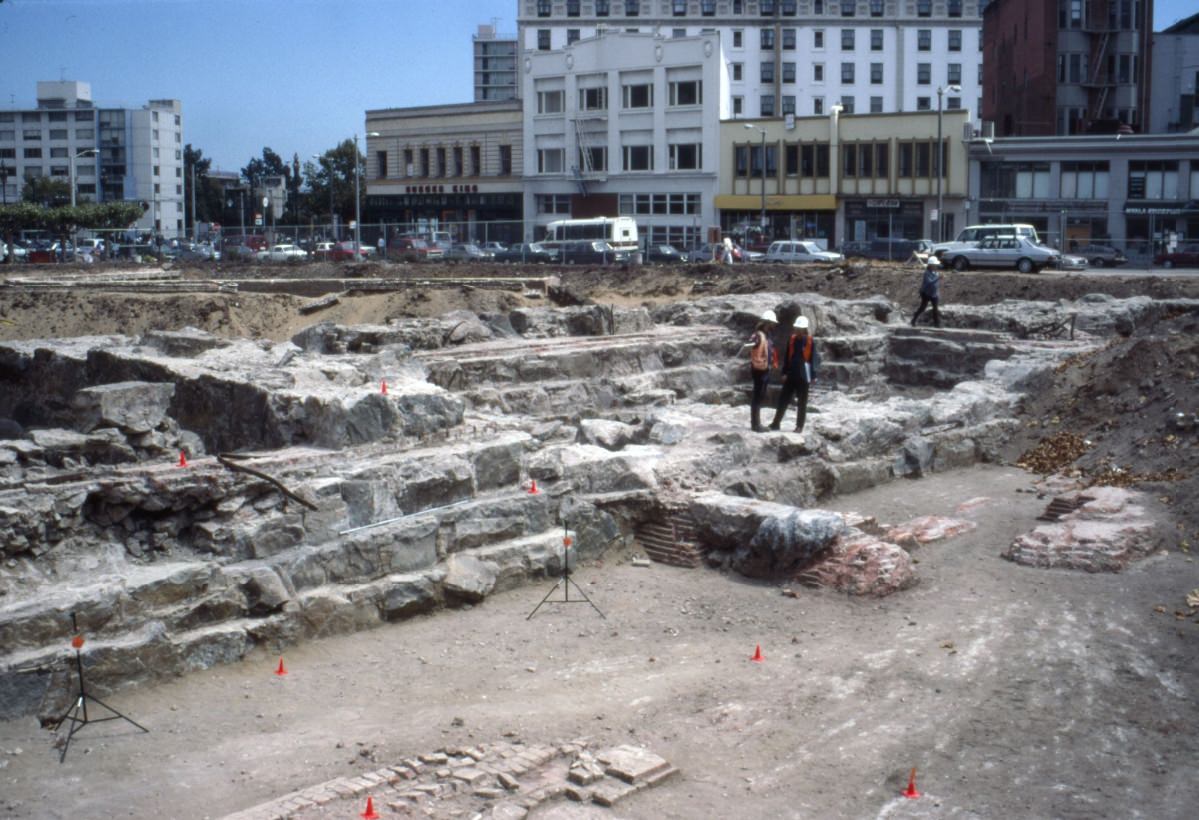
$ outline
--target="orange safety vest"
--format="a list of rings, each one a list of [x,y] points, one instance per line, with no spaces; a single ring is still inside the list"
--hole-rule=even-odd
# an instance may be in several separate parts
[[[813,336],[808,333],[802,352],[803,360],[808,363],[812,362],[813,340]],[[794,355],[794,343],[798,336],[797,334],[792,334],[788,343],[788,362],[791,361]]]
[[[766,333],[762,331],[756,331],[754,335],[756,340],[750,352],[750,363],[753,370],[762,371],[770,369],[772,363],[770,359],[774,359],[773,365],[777,365],[777,355]]]

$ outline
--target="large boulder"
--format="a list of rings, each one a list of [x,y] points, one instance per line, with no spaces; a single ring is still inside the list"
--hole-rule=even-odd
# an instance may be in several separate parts
[[[175,390],[174,383],[156,383],[127,381],[85,388],[77,392],[72,402],[77,414],[79,430],[86,433],[101,427],[115,427],[127,433],[146,433],[159,428],[167,415]]]
[[[455,554],[448,557],[446,564],[446,574],[442,583],[442,587],[448,599],[472,603],[481,602],[495,586],[499,569],[495,563],[482,560],[467,554]]]

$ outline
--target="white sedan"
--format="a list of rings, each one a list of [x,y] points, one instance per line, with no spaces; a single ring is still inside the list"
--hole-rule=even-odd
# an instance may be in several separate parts
[[[301,261],[307,258],[307,252],[301,248],[293,244],[276,244],[269,249],[264,249],[257,252],[256,257],[258,261],[280,262],[297,261]]]

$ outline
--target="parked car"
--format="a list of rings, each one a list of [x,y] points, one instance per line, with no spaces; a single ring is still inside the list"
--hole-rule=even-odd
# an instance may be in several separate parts
[[[978,247],[968,247],[945,252],[941,263],[951,265],[957,272],[973,268],[1015,268],[1023,273],[1037,272],[1046,267],[1056,264],[1060,255],[1058,251],[1038,244],[1026,236],[1000,236],[983,240]]]
[[[560,249],[558,261],[563,264],[610,264],[627,262],[629,258],[629,253],[623,250],[619,251],[609,243],[603,240],[590,240],[564,243]]]
[[[448,261],[463,262],[468,262],[472,261],[481,262],[493,261],[494,256],[492,253],[485,252],[476,245],[472,243],[456,243],[451,246],[450,250],[446,252],[445,257]]]
[[[1124,253],[1114,247],[1102,245],[1087,245],[1074,248],[1070,253],[1086,258],[1090,265],[1096,267],[1105,267],[1122,265],[1128,261]]]
[[[343,241],[335,244],[329,252],[329,257],[331,261],[363,261],[369,258],[370,250],[364,246],[356,246],[353,241]]]
[[[396,238],[390,241],[388,249],[389,253],[404,258],[413,258],[419,261],[441,260],[445,255],[445,251],[439,247],[422,238],[409,236]]]
[[[841,253],[847,258],[864,258],[899,261],[909,261],[914,254],[922,258],[932,252],[934,242],[928,239],[911,239],[894,238],[857,241],[847,241],[841,244]]]
[[[684,255],[684,261],[690,263],[719,262],[723,261],[724,247],[722,243],[703,243],[687,250]],[[733,253],[734,262],[741,262],[745,261],[740,248],[734,244]]]
[[[957,251],[970,247],[976,247],[985,239],[1001,236],[1018,236],[1030,238],[1033,243],[1039,243],[1040,239],[1033,225],[1022,223],[1012,223],[1008,224],[992,224],[969,226],[963,229],[952,242],[936,243],[931,251],[944,262],[948,251]]]
[[[821,249],[815,242],[802,240],[781,240],[771,243],[765,256],[765,262],[778,263],[836,263],[846,259],[842,254]]]
[[[327,260],[331,259],[332,253],[337,243],[326,241],[325,242],[317,242],[312,252],[314,258],[322,260]]]
[[[1088,266],[1088,260],[1083,256],[1072,254],[1060,254],[1058,260],[1054,266],[1060,270],[1086,270]]]
[[[644,261],[648,263],[669,264],[684,262],[684,254],[670,244],[656,244],[646,246],[644,253]]]
[[[282,262],[291,262],[302,261],[307,258],[307,253],[296,245],[292,244],[277,244],[268,249],[260,250],[256,255],[257,261]]]
[[[1188,243],[1183,245],[1179,245],[1174,251],[1155,254],[1154,265],[1161,265],[1166,268],[1183,267],[1199,267],[1199,243]]]
[[[496,254],[496,261],[503,262],[546,263],[553,263],[556,259],[556,255],[547,248],[539,243],[518,243]]]
[[[496,241],[489,241],[479,244],[480,249],[493,255],[494,256],[508,248],[504,243]]]

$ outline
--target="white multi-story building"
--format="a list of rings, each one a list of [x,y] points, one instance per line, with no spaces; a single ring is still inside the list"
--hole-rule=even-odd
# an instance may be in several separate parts
[[[728,105],[731,117],[762,118],[826,114],[836,102],[845,113],[888,113],[938,109],[938,89],[947,89],[940,102],[946,110],[963,108],[977,115],[982,84],[981,0],[518,0],[518,33],[524,52],[552,51],[605,32],[633,32],[671,38],[711,34],[718,36],[729,64]]]
[[[479,25],[477,33],[473,39],[474,98],[475,102],[501,101],[515,99],[519,91],[518,73],[517,69],[519,45],[515,35],[497,35],[495,25]]]
[[[89,83],[73,81],[38,81],[36,108],[0,110],[0,164],[9,170],[2,193],[4,201],[19,201],[26,181],[43,176],[74,183],[77,202],[141,201],[149,207],[135,227],[171,235],[184,229],[183,126],[179,100],[152,100],[140,109],[95,107]]]
[[[720,224],[713,206],[718,184],[721,119],[728,118],[728,76],[719,36],[713,33],[666,39],[648,33],[609,33],[579,40],[555,50],[526,52],[523,64],[524,215],[537,237],[546,223],[560,218],[621,214],[635,217],[648,243],[668,242],[683,248],[702,238],[705,227]]]

